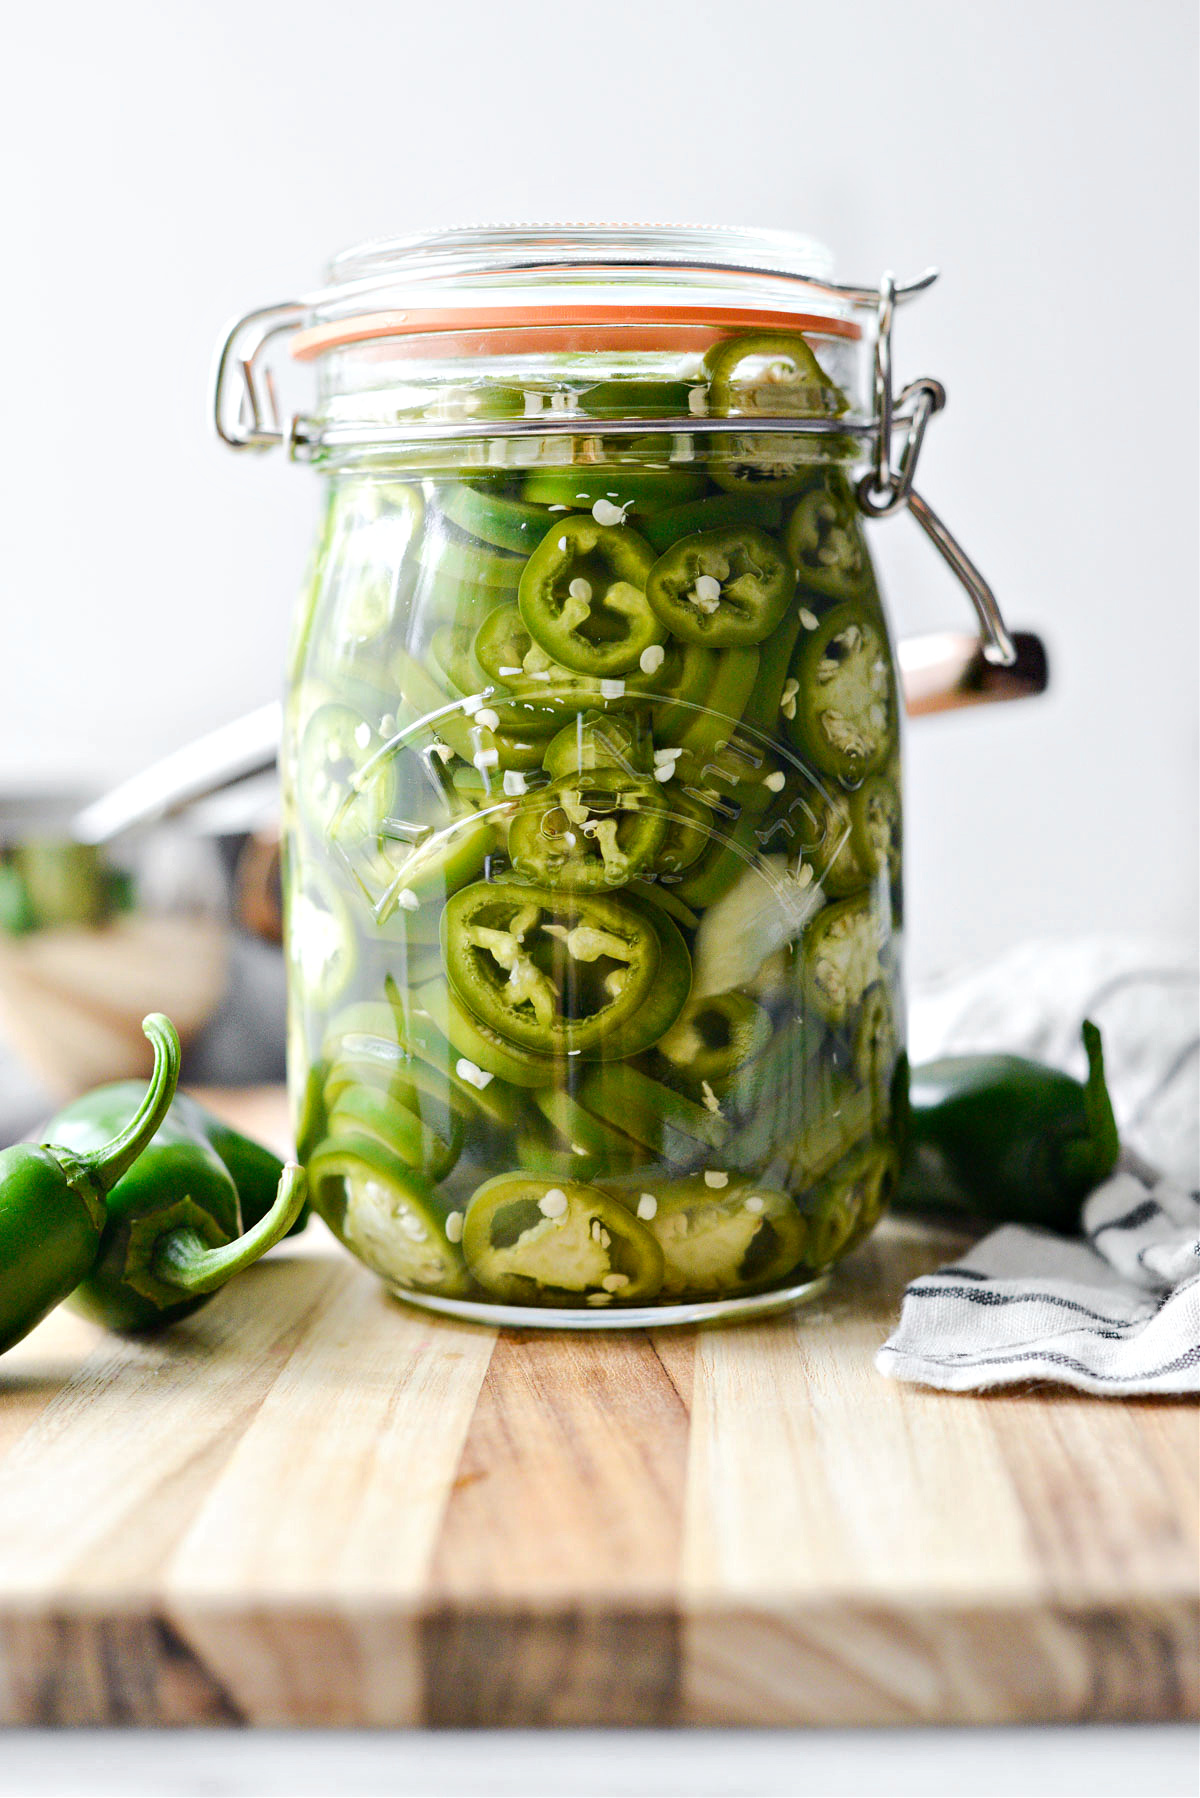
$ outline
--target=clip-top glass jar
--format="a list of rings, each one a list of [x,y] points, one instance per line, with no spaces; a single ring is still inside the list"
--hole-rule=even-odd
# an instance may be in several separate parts
[[[896,1180],[903,1108],[900,702],[896,662],[860,515],[912,502],[912,469],[937,384],[905,390],[893,414],[887,343],[896,291],[838,287],[822,248],[784,233],[570,227],[460,231],[368,247],[340,258],[320,295],[240,321],[218,370],[217,425],[237,448],[286,442],[327,476],[328,501],[293,640],[283,737],[291,1084],[298,1144],[316,1208],[346,1245],[405,1299],[461,1315],[576,1327],[678,1321],[795,1301],[872,1229]],[[283,331],[320,378],[317,411],[281,427],[257,357]],[[894,418],[909,432],[894,473],[890,439]],[[231,423],[228,392],[241,374],[241,411]]]

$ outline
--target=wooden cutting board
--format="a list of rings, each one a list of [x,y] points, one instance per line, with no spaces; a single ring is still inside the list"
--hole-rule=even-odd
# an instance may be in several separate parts
[[[505,1725],[826,1725],[1190,1718],[1198,1709],[1197,1410],[1184,1400],[1102,1401],[1047,1388],[980,1397],[940,1395],[884,1381],[871,1365],[908,1280],[961,1250],[963,1238],[893,1223],[850,1259],[823,1297],[784,1318],[692,1332],[560,1338],[459,1326],[405,1311],[316,1224],[183,1324],[157,1338],[118,1340],[62,1311],[0,1362],[0,1721],[10,1724]],[[278,1097],[242,1099],[240,1116],[277,1138],[284,1127]]]

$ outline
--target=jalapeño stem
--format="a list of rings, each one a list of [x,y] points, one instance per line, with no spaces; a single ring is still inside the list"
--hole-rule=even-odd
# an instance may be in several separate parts
[[[154,1049],[154,1065],[147,1090],[137,1111],[127,1126],[101,1149],[73,1158],[84,1170],[88,1179],[102,1192],[109,1192],[130,1169],[155,1135],[173,1100],[179,1076],[181,1056],[180,1042],[174,1027],[165,1015],[155,1013],[144,1018],[142,1028]]]
[[[283,1170],[274,1204],[252,1229],[230,1243],[211,1248],[193,1227],[186,1226],[167,1231],[156,1246],[153,1257],[154,1276],[188,1294],[203,1295],[217,1290],[257,1260],[286,1235],[302,1209],[307,1194],[304,1173],[296,1163],[286,1163]]]
[[[1070,1143],[1064,1152],[1064,1161],[1071,1173],[1085,1176],[1093,1188],[1112,1172],[1120,1152],[1119,1134],[1106,1082],[1101,1033],[1092,1020],[1083,1020],[1082,1033],[1088,1064],[1083,1103],[1088,1126],[1088,1135]]]

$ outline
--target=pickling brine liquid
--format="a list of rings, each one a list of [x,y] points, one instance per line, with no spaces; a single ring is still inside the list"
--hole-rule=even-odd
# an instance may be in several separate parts
[[[625,445],[602,462],[583,438],[548,441],[545,464],[425,478],[393,467],[335,473],[293,656],[284,741],[291,1080],[298,1142],[315,1206],[344,1243],[396,1290],[420,1298],[605,1316],[799,1290],[856,1244],[877,1220],[896,1176],[901,1057],[899,700],[892,650],[850,483],[833,456],[790,463],[770,444],[698,434],[692,460],[670,462],[664,438]]]

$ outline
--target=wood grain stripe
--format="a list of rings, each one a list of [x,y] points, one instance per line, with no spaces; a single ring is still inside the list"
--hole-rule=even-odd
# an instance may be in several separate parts
[[[680,1352],[690,1359],[691,1341],[673,1355],[673,1378],[649,1336],[555,1337],[509,1333],[498,1341],[468,1436],[433,1563],[424,1646],[426,1716],[437,1723],[497,1725],[519,1721],[656,1723],[672,1720],[678,1691],[677,1583],[687,1457],[687,1412],[679,1394]],[[504,1678],[497,1676],[497,1653],[503,1654]]]
[[[355,1722],[396,1726],[418,1720],[416,1618],[426,1586],[430,1560],[477,1396],[495,1344],[494,1331],[451,1324],[401,1307],[364,1270],[342,1257],[337,1283],[267,1395],[172,1559],[163,1582],[173,1622],[257,1721],[275,1724]]]
[[[88,1358],[12,1448],[0,1468],[0,1592],[7,1607],[44,1602],[47,1594],[65,1591],[96,1602],[112,1594],[135,1606],[157,1596],[163,1567],[212,1487],[294,1347],[319,1314],[341,1270],[333,1260],[280,1260],[255,1268],[201,1311],[160,1336],[125,1338],[100,1335]]]
[[[912,1613],[973,1598],[980,1588],[980,1538],[988,1542],[987,1574],[1010,1599],[1037,1589],[1037,1567],[1021,1510],[981,1413],[879,1380],[872,1363],[896,1294],[896,1274],[868,1244],[825,1294],[789,1315],[758,1324],[706,1332],[698,1342],[682,1578],[685,1627],[683,1712],[688,1721],[777,1724],[849,1721],[854,1716],[882,1723],[933,1715],[946,1690],[945,1668],[920,1658],[930,1651],[930,1631],[913,1627]],[[923,1243],[906,1277],[946,1254],[945,1242]]]

